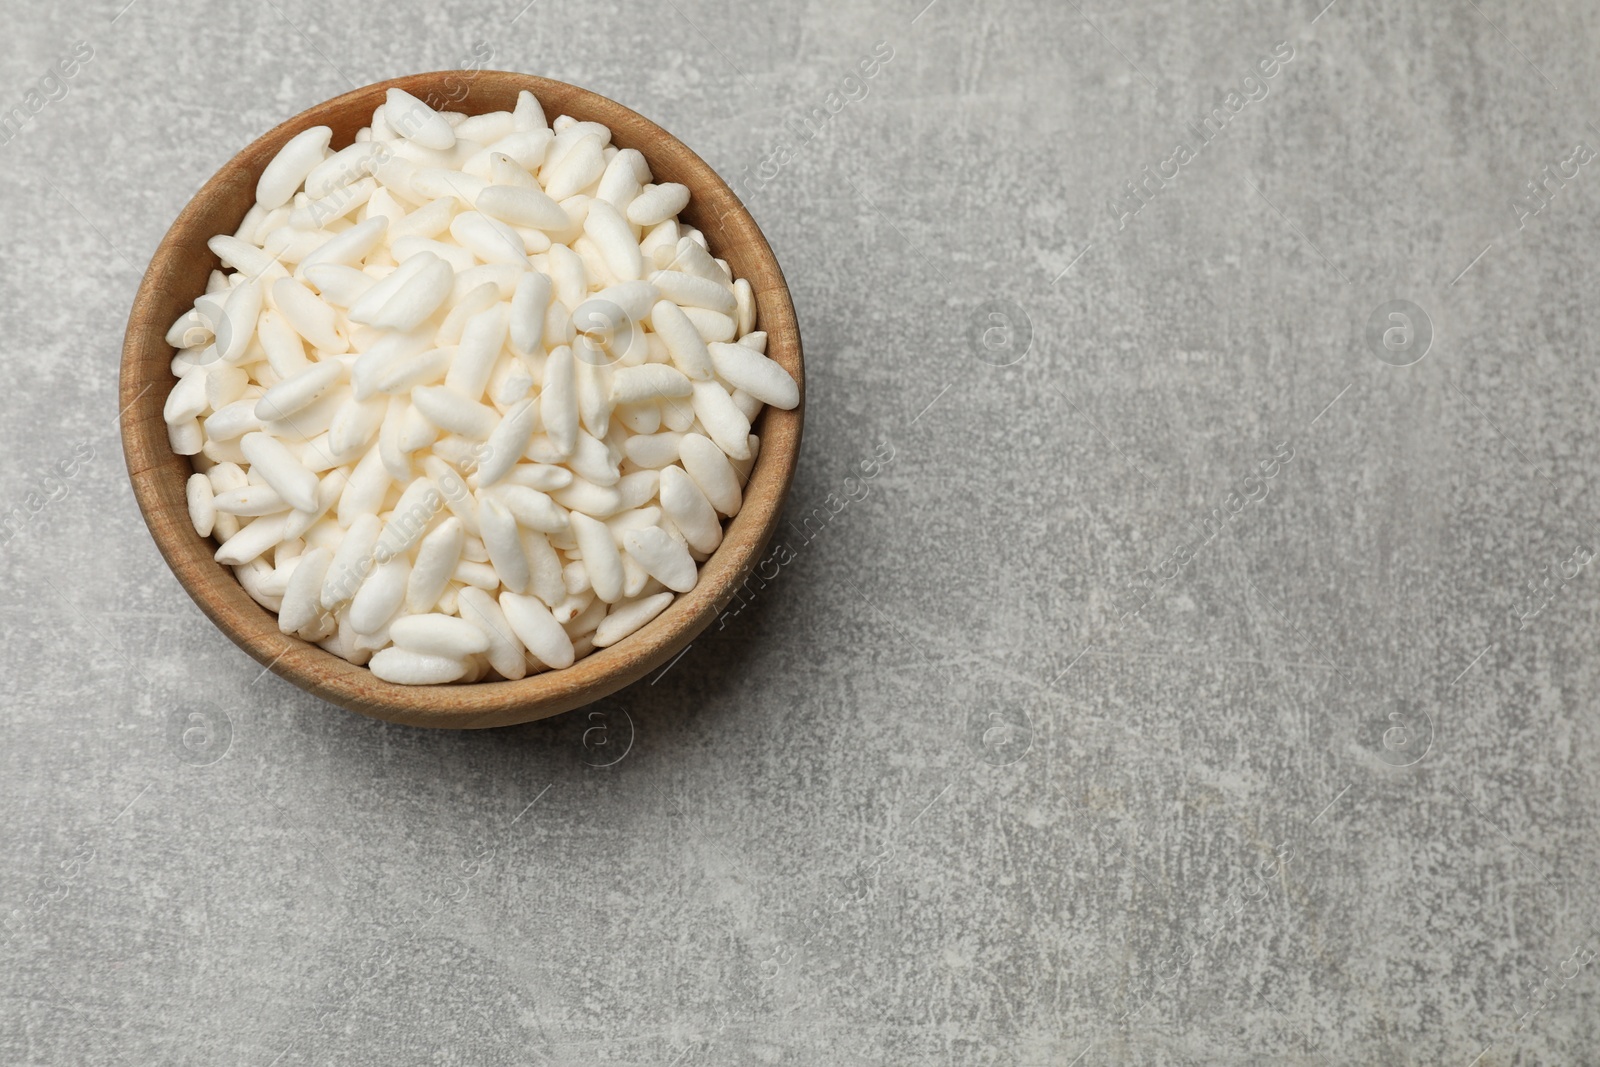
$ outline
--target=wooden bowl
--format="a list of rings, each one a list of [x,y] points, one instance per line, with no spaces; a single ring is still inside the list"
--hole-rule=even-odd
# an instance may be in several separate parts
[[[727,523],[723,543],[701,567],[699,583],[640,631],[565,668],[517,680],[426,686],[395,685],[279,629],[274,615],[251,600],[229,569],[213,560],[216,543],[195,533],[188,516],[184,484],[193,471],[189,458],[172,453],[161,412],[175,380],[169,369],[175,351],[164,340],[166,329],[204,292],[208,275],[220,262],[206,247],[209,237],[234,232],[252,202],[261,169],[293,135],[313,125],[331,126],[335,148],[350,144],[392,87],[399,87],[443,110],[477,113],[511,109],[520,90],[532,91],[552,119],[562,114],[606,124],[616,144],[642,152],[657,181],[681,182],[691,190],[691,203],[680,217],[704,232],[711,250],[753,286],[758,326],[768,333],[768,354],[804,386],[801,346],[794,311],[781,270],[760,230],[734,193],[702,159],[665,130],[618,103],[575,86],[524,74],[499,71],[443,71],[393,79],[350,92],[305,111],[262,136],[225,164],[182,211],[154,254],[133,305],[123,347],[120,392],[122,438],[132,487],[151,534],[181,584],[210,619],[253,658],[312,694],[361,714],[410,725],[445,728],[485,728],[536,720],[596,701],[672,661],[720,612],[757,562],[776,525],[792,479],[800,445],[803,409],[763,411],[754,428],[763,442],[738,515]]]

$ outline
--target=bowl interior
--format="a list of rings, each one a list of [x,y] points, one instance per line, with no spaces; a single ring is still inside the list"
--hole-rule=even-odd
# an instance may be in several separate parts
[[[670,661],[718,614],[747,576],[775,529],[797,460],[804,406],[803,363],[797,323],[782,273],[765,239],[737,197],[705,162],[664,130],[620,104],[575,86],[514,72],[467,70],[414,75],[367,86],[309,109],[270,131],[226,163],[189,203],[158,247],[136,297],[124,342],[120,389],[124,449],[134,492],[152,535],[180,582],[213,622],[260,663],[325,700],[369,716],[423,727],[475,728],[531,721],[600,699]],[[703,231],[713,252],[753,286],[759,328],[768,333],[768,355],[786,368],[802,386],[802,404],[791,411],[763,410],[753,429],[763,443],[739,513],[726,524],[723,543],[704,564],[698,585],[637,633],[566,668],[516,680],[432,686],[395,685],[277,628],[276,616],[251,600],[229,569],[214,561],[215,541],[198,537],[189,521],[184,486],[194,467],[170,449],[161,410],[174,383],[165,330],[203,292],[209,272],[220,264],[206,244],[217,233],[233,233],[251,205],[260,171],[291,136],[313,125],[329,125],[335,148],[350,144],[391,87],[403,88],[438,109],[475,113],[511,109],[521,89],[533,92],[552,121],[558,114],[606,124],[613,132],[613,144],[642,152],[657,182],[680,182],[690,189],[691,201],[679,217]]]

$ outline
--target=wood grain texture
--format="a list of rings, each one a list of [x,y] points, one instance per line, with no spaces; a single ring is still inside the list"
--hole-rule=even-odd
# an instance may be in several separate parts
[[[132,307],[123,349],[120,388],[122,441],[133,491],[155,542],[182,585],[207,616],[246,652],[279,675],[331,703],[374,718],[425,727],[482,728],[532,721],[596,701],[666,664],[718,615],[757,561],[776,526],[798,459],[804,408],[803,360],[796,318],[782,273],[760,229],[732,191],[702,159],[660,127],[618,103],[574,86],[512,71],[442,71],[399,78],[364,87],[307,110],[265,134],[224,165],[187,205],[156,250]],[[704,232],[711,250],[751,284],[757,304],[757,326],[768,333],[768,353],[801,383],[802,404],[790,412],[767,408],[755,425],[763,443],[738,515],[726,524],[724,542],[703,565],[698,585],[637,633],[566,668],[519,680],[416,687],[395,685],[277,628],[276,616],[251,600],[229,569],[214,561],[215,541],[198,537],[188,518],[184,486],[194,467],[170,449],[161,409],[174,383],[165,331],[204,290],[209,272],[220,265],[205,243],[212,235],[233,232],[252,203],[259,172],[294,134],[317,124],[331,127],[335,149],[350,143],[392,86],[453,110],[476,113],[513,108],[518,91],[531,90],[551,118],[562,114],[603,123],[613,131],[613,143],[642,152],[658,182],[679,182],[691,189],[691,203],[680,217]]]

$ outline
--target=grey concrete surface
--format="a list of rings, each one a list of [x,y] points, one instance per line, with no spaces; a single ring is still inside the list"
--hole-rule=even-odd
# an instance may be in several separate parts
[[[94,53],[0,151],[5,412],[0,438],[0,503],[27,520],[2,545],[0,1061],[10,1064],[1575,1064],[1600,1062],[1600,821],[1596,540],[1596,208],[1600,15],[1571,0],[1094,2],[913,0],[752,7],[720,0],[210,4],[186,0],[66,2],[8,8],[0,41],[0,106],[20,105],[79,40]],[[131,501],[115,432],[117,348],[140,269],[183,202],[231,153],[274,123],[355,84],[484,58],[492,65],[573,80],[655,117],[741,185],[789,275],[810,359],[810,420],[790,517],[799,525],[881,447],[894,456],[756,597],[667,671],[589,712],[468,736],[389,727],[325,706],[258,668],[205,621],[161,563]],[[811,138],[792,132],[835,91],[850,96]],[[880,41],[893,56],[870,81],[848,80]]]

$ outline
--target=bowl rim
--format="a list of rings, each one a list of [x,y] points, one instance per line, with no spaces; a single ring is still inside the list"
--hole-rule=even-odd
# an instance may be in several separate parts
[[[705,161],[665,129],[614,100],[572,84],[514,71],[443,70],[391,78],[330,98],[276,125],[226,161],[185,205],[156,248],[132,304],[120,360],[119,419],[126,465],[137,503],[159,551],[187,593],[218,628],[264,667],[320,698],[369,717],[410,725],[441,728],[484,728],[533,721],[602,699],[676,658],[718,615],[748,579],[777,526],[798,462],[804,413],[804,365],[796,315],[782,272],[762,232],[732,189]],[[691,189],[690,206],[680,215],[707,233],[708,243],[753,287],[759,328],[768,332],[768,355],[786,368],[800,385],[801,403],[789,412],[765,407],[753,428],[763,443],[737,515],[725,522],[723,542],[700,567],[700,581],[641,630],[566,667],[517,680],[414,686],[389,683],[319,647],[278,630],[276,616],[249,597],[230,569],[212,559],[217,542],[197,535],[188,517],[184,485],[194,470],[190,458],[172,453],[161,409],[176,379],[169,368],[175,352],[164,340],[172,321],[203,291],[204,279],[218,262],[205,243],[215,234],[235,230],[246,207],[231,215],[231,204],[251,202],[259,172],[289,138],[313,125],[333,125],[335,149],[348,142],[392,87],[435,101],[441,88],[450,88],[449,109],[471,113],[512,108],[518,91],[531,90],[552,120],[560,114],[608,125],[618,146],[640,150],[658,181],[680,181]],[[222,210],[230,210],[231,221],[216,222]]]

